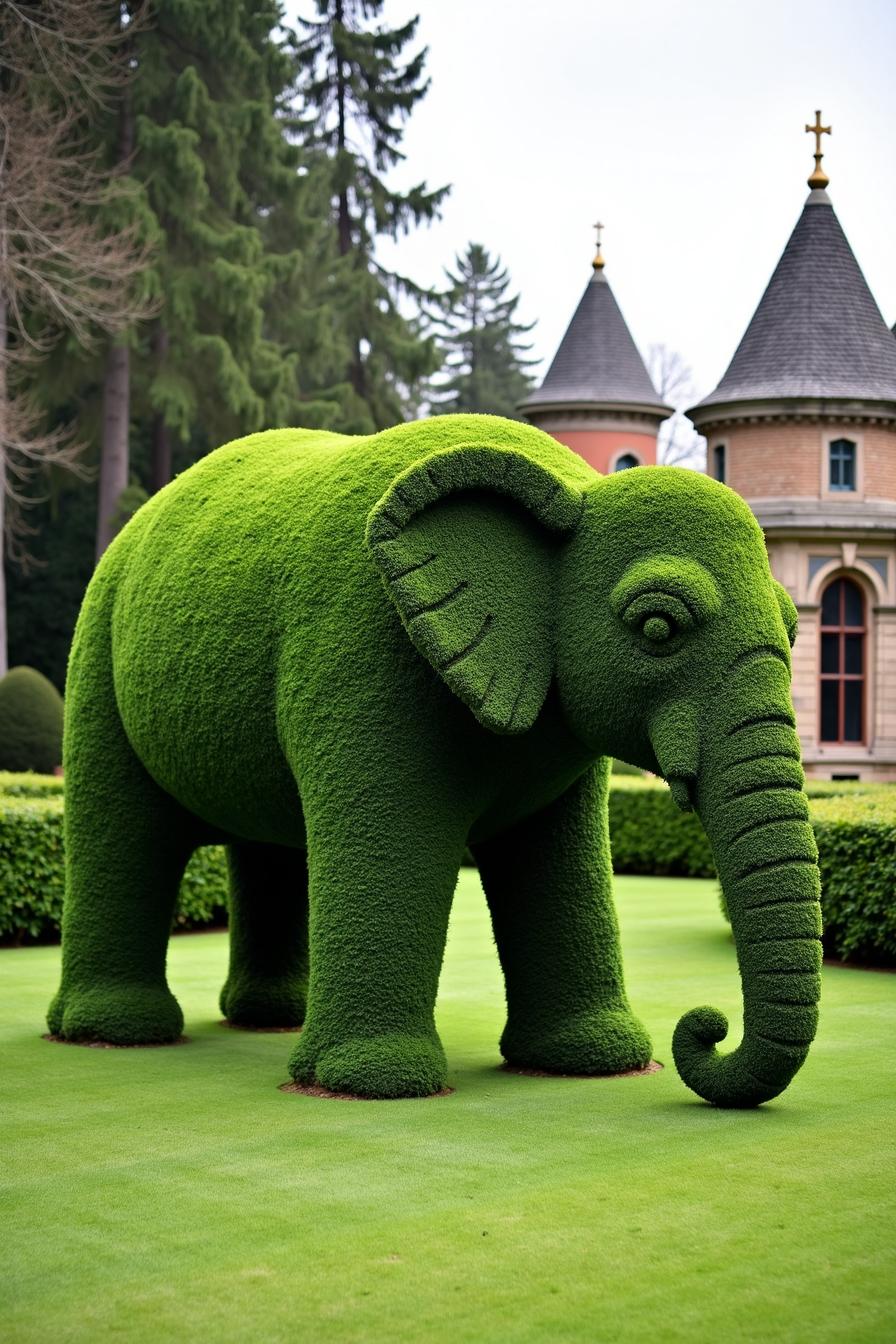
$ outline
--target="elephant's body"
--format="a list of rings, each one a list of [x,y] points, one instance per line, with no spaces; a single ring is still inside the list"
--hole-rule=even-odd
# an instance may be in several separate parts
[[[711,1047],[725,1032],[716,1013],[691,1014],[678,1028],[675,1058],[692,1087],[720,1104],[753,1104],[778,1093],[799,1065],[814,1031],[818,950],[817,878],[789,703],[786,638],[758,527],[736,495],[689,473],[650,468],[603,480],[569,450],[533,428],[489,417],[448,416],[362,439],[298,430],[255,435],[212,453],[143,507],[106,553],[88,590],[73,646],[66,702],[66,891],[62,983],[47,1020],[59,1037],[130,1043],[176,1040],[183,1017],[165,982],[166,947],[177,889],[188,856],[199,844],[226,843],[231,873],[231,963],[220,1006],[235,1025],[305,1025],[290,1065],[296,1080],[368,1096],[422,1096],[444,1086],[446,1065],[432,1019],[450,904],[464,847],[475,849],[507,986],[508,1018],[500,1048],[512,1064],[561,1072],[614,1073],[646,1065],[651,1043],[625,998],[611,890],[605,756],[610,752],[666,774],[679,801],[707,818],[736,931],[742,917],[750,937],[739,945],[742,973],[764,987],[747,1005],[748,1040],[722,1061]],[[782,927],[773,942],[755,922],[765,908]],[[752,782],[766,757],[774,763],[759,786]]]
[[[291,429],[256,435],[219,449],[176,480],[142,509],[103,562],[104,585],[93,585],[84,607],[77,645],[92,641],[94,627],[111,621],[115,698],[128,741],[152,778],[187,810],[226,836],[303,848],[306,836],[296,791],[326,750],[333,773],[332,793],[357,811],[353,795],[365,740],[377,783],[389,768],[402,775],[414,760],[438,761],[447,793],[461,788],[473,822],[485,831],[533,811],[563,791],[592,758],[549,713],[525,737],[499,736],[479,726],[410,643],[372,563],[364,537],[368,515],[395,478],[423,456],[483,433],[481,417],[443,417],[367,439]],[[557,468],[586,483],[597,476],[584,462],[546,436],[492,420],[489,435],[505,447],[534,447]],[[78,653],[72,668],[71,694],[78,695]],[[367,799],[364,809],[371,816],[377,799]],[[425,700],[426,714],[408,713]]]

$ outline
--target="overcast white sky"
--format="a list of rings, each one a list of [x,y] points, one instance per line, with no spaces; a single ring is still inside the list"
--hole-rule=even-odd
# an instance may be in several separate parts
[[[550,360],[590,274],[594,219],[604,220],[607,275],[640,349],[661,341],[680,351],[692,366],[699,395],[711,391],[725,369],[803,206],[815,139],[802,131],[819,106],[834,134],[823,137],[832,201],[888,325],[896,321],[896,0],[591,0],[386,0],[384,18],[393,25],[419,12],[421,41],[429,46],[430,91],[407,124],[407,161],[393,181],[454,185],[440,222],[382,250],[383,259],[426,284],[439,280],[442,266],[472,239],[501,254],[522,297],[521,316],[537,320],[534,355]],[[290,14],[311,12],[310,0],[288,0]]]

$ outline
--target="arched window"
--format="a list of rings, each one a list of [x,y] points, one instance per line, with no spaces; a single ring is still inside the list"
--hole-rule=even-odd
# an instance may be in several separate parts
[[[837,439],[829,443],[829,490],[834,491],[856,491],[856,460],[857,448],[855,443],[846,439]]]
[[[864,741],[866,640],[865,603],[861,589],[851,579],[839,578],[830,583],[823,592],[821,607],[820,693],[821,704],[820,723],[820,740],[827,742],[860,742]]]
[[[614,472],[616,472],[635,467],[641,465],[638,459],[633,453],[624,453],[617,459],[613,468]]]
[[[713,473],[714,479],[722,483],[726,482],[726,446],[723,444],[718,444],[713,449]]]

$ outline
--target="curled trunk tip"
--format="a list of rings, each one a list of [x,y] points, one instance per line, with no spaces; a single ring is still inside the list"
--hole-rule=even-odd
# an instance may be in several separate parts
[[[786,1088],[808,1054],[808,1048],[765,1044],[763,1070],[767,1074],[769,1063],[773,1064],[774,1082],[764,1081],[750,1069],[749,1048],[747,1039],[729,1055],[721,1056],[715,1046],[727,1036],[729,1022],[723,1013],[711,1007],[700,1007],[685,1014],[677,1024],[672,1041],[673,1056],[678,1072],[685,1084],[706,1101],[723,1108],[750,1108],[772,1099]]]

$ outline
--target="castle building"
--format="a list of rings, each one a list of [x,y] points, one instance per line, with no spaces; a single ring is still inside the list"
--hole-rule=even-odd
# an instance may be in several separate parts
[[[592,264],[592,275],[541,386],[530,394],[520,408],[525,418],[578,453],[601,473],[656,463],[657,433],[660,423],[673,413],[658,395],[605,275],[601,244],[602,225],[598,224],[597,253]]]
[[[792,595],[801,619],[793,656],[793,697],[808,777],[896,780],[896,331],[887,327],[833,209],[822,165],[821,136],[831,132],[815,114],[815,163],[804,208],[740,344],[717,388],[687,413],[707,442],[707,471],[744,496],[764,530],[772,571]],[[575,450],[601,472],[655,463],[657,426],[671,411],[657,395],[605,277],[599,239],[593,275],[541,387],[520,407],[526,418]]]
[[[825,778],[896,779],[896,340],[884,321],[833,209],[821,163],[821,135],[830,132],[817,114],[811,132],[816,135],[815,169],[808,181],[810,194],[777,266],[725,374],[714,391],[687,413],[707,442],[707,471],[743,495],[764,530],[772,571],[792,595],[801,619],[793,660],[793,694],[807,775]]]

